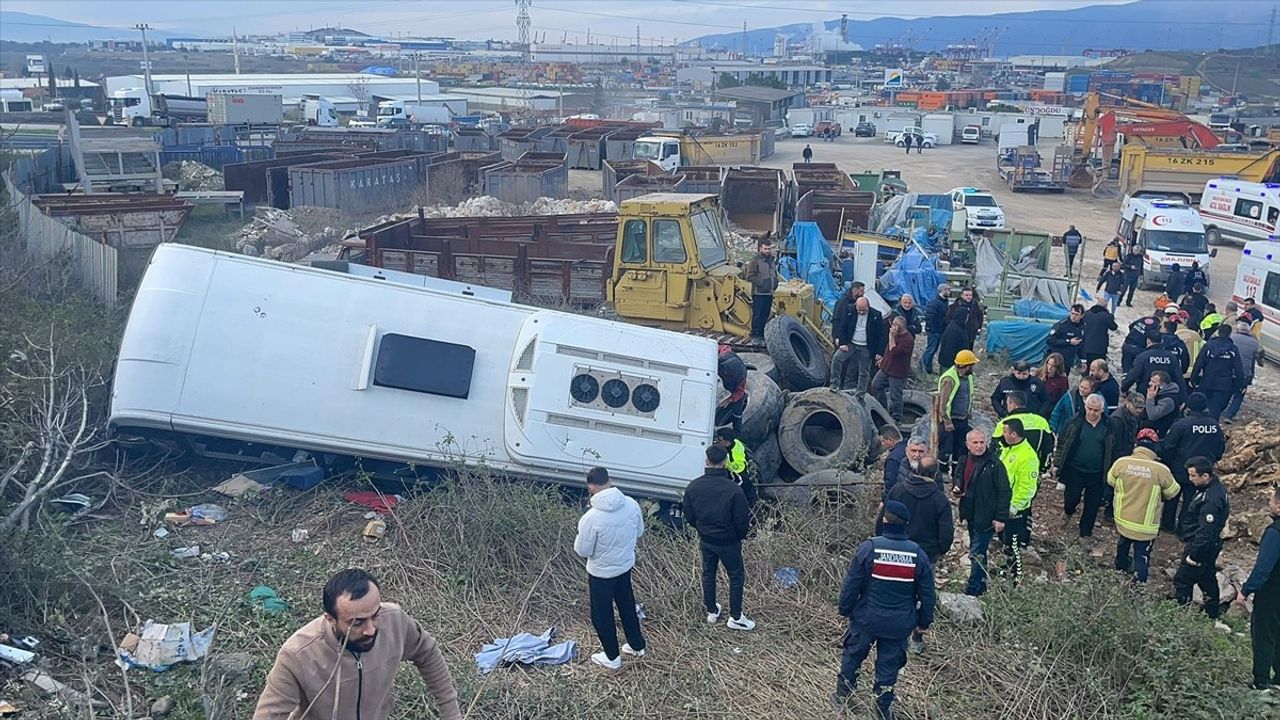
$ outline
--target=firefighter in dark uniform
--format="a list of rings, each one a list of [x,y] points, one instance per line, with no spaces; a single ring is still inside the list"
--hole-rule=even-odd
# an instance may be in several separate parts
[[[1222,547],[1221,533],[1229,515],[1230,509],[1226,490],[1214,472],[1212,463],[1206,457],[1195,457],[1187,461],[1186,466],[1190,481],[1194,487],[1194,495],[1182,516],[1178,532],[1184,544],[1181,562],[1173,580],[1175,598],[1180,605],[1191,603],[1193,586],[1198,586],[1204,595],[1204,609],[1210,618],[1216,619],[1220,615],[1219,590],[1216,574],[1216,562]]]
[[[856,685],[859,669],[874,644],[877,648],[874,689],[877,717],[881,720],[891,720],[897,674],[906,663],[908,639],[914,631],[922,633],[928,629],[934,618],[935,594],[934,575],[926,553],[914,542],[907,538],[906,526],[910,519],[910,511],[903,503],[891,500],[884,503],[882,534],[865,541],[858,547],[844,580],[838,607],[840,615],[850,619],[843,641],[842,663],[832,701],[843,708]]]

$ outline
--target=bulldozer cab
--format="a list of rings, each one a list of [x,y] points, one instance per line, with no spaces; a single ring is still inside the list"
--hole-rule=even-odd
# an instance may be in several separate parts
[[[653,193],[624,201],[620,209],[614,271],[609,288],[609,299],[618,315],[632,320],[684,326],[688,317],[693,287],[710,276],[737,276],[737,268],[727,265],[728,254],[724,237],[726,223],[715,195]]]
[[[730,343],[750,337],[753,294],[738,265],[730,263],[725,237],[728,224],[716,194],[652,193],[624,201],[620,207],[613,271],[607,291],[610,304],[618,316],[630,322],[682,331],[692,331]],[[780,285],[774,295],[773,313],[803,316],[811,326],[820,323],[821,308],[814,301],[813,286],[797,281]]]

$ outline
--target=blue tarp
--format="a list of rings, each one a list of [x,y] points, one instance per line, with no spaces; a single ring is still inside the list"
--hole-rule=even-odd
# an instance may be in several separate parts
[[[794,224],[784,243],[784,251],[795,253],[795,259],[788,257],[780,263],[779,272],[784,279],[799,279],[814,286],[815,298],[822,301],[830,312],[840,295],[831,269],[832,250],[815,222],[801,221]]]
[[[903,294],[910,293],[921,304],[936,295],[938,286],[947,279],[937,269],[937,259],[927,256],[916,247],[908,247],[903,254],[893,266],[883,274],[879,280],[879,293],[891,305],[896,304]]]
[[[390,77],[397,75],[397,71],[395,68],[387,66],[369,66],[360,71],[361,74],[370,74]]]
[[[1043,319],[1057,321],[1064,319],[1068,316],[1069,312],[1067,307],[1030,298],[1023,298],[1014,302],[1012,307],[1013,313],[1016,317]]]
[[[990,355],[1006,349],[1011,361],[1040,362],[1046,355],[1047,339],[1052,324],[1017,318],[989,322],[986,326],[987,339],[986,344],[986,353]]]

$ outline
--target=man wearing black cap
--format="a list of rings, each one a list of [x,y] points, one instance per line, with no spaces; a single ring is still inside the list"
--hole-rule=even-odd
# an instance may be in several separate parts
[[[1121,367],[1122,373],[1128,374],[1137,356],[1143,352],[1148,347],[1147,336],[1159,330],[1160,324],[1163,320],[1159,310],[1154,316],[1143,316],[1131,322],[1127,328],[1128,332],[1122,344]]]
[[[1225,454],[1225,435],[1218,421],[1208,414],[1205,395],[1194,391],[1186,400],[1187,414],[1172,423],[1163,437],[1159,451],[1161,459],[1171,470],[1181,489],[1181,506],[1184,513],[1193,494],[1187,471],[1187,463],[1191,458],[1204,457],[1215,465]],[[1180,516],[1178,498],[1165,503],[1161,526],[1168,531],[1172,531],[1177,527]]]
[[[935,591],[933,570],[924,551],[906,536],[906,526],[911,518],[909,509],[900,502],[887,501],[881,517],[882,534],[865,541],[857,549],[844,579],[838,607],[839,615],[850,619],[844,636],[841,667],[832,701],[843,708],[856,687],[859,669],[874,644],[877,648],[874,689],[877,718],[891,720],[897,674],[906,663],[908,638],[915,632],[927,632],[934,618]]]
[[[1213,338],[1205,343],[1195,361],[1190,378],[1191,383],[1205,395],[1208,414],[1217,420],[1237,390],[1244,386],[1244,373],[1241,353],[1231,338],[1232,328],[1223,324]]]
[[[1191,603],[1193,585],[1200,588],[1204,598],[1204,611],[1214,620],[1220,615],[1219,590],[1216,574],[1216,561],[1222,548],[1221,534],[1230,513],[1227,492],[1213,471],[1212,463],[1205,457],[1195,457],[1186,462],[1186,469],[1194,491],[1193,496],[1182,517],[1179,526],[1179,534],[1184,543],[1181,562],[1173,580],[1175,598],[1180,605]]]
[[[1077,367],[1083,357],[1084,327],[1083,321],[1085,309],[1082,304],[1076,304],[1071,306],[1068,317],[1058,322],[1051,328],[1046,342],[1049,351],[1060,353],[1063,357],[1066,371],[1068,372]]]
[[[1003,418],[1008,412],[1006,396],[1011,392],[1020,391],[1025,394],[1025,407],[1038,409],[1044,405],[1045,397],[1045,390],[1043,382],[1032,374],[1029,363],[1025,361],[1017,361],[1011,366],[1011,374],[1001,379],[991,397],[992,408],[998,418]]]
[[[1152,373],[1162,371],[1172,380],[1177,381],[1180,387],[1184,387],[1182,383],[1181,363],[1174,353],[1164,348],[1158,329],[1146,336],[1147,349],[1137,356],[1130,370],[1125,374],[1121,387],[1121,392],[1127,392],[1132,387],[1144,388],[1148,387]]]

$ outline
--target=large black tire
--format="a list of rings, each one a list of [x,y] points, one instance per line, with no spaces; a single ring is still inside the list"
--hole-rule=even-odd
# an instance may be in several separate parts
[[[804,475],[785,487],[773,488],[772,498],[780,504],[806,508],[816,503],[836,503],[847,501],[858,503],[878,502],[883,485],[867,478],[859,473],[837,469],[824,469]]]
[[[1208,245],[1219,245],[1223,244],[1221,232],[1218,228],[1212,226],[1205,229],[1205,238]]]
[[[747,403],[742,415],[741,426],[741,440],[750,447],[754,447],[764,442],[776,429],[784,404],[782,392],[774,381],[765,375],[755,371],[747,371]]]
[[[781,453],[776,435],[771,434],[765,441],[758,446],[750,449],[748,453],[749,460],[748,467],[748,473],[754,472],[753,479],[757,485],[778,482],[778,473],[782,463]],[[767,488],[760,488],[760,494],[766,494]]]
[[[938,449],[932,446],[933,420],[930,414],[926,413],[916,421],[909,433],[904,430],[904,435],[908,437],[918,437],[924,439],[929,445],[931,453],[936,455]],[[980,411],[973,411],[969,421],[970,429],[980,429],[990,435],[994,432],[995,420],[991,415]]]
[[[753,370],[767,376],[781,387],[781,377],[771,356],[766,353],[738,353],[739,358],[742,359],[749,370]]]
[[[799,391],[825,386],[829,380],[830,370],[826,356],[821,346],[808,329],[796,317],[780,315],[769,321],[765,330],[765,341],[782,381],[782,385],[794,391]]]
[[[867,455],[867,426],[871,425],[869,413],[852,398],[843,393],[825,388],[815,388],[791,396],[780,420],[778,439],[783,456],[789,465],[802,475],[829,468],[848,468],[860,465]]]
[[[929,416],[932,407],[933,397],[929,392],[918,390],[904,389],[903,399],[902,420],[898,427],[904,433],[908,432],[913,428],[920,418]]]
[[[884,407],[880,404],[878,400],[869,394],[854,397],[859,401],[859,407],[866,412],[867,416],[864,428],[865,443],[868,449],[868,462],[880,453],[881,448],[878,439],[878,429],[887,424],[893,424],[892,418]]]

